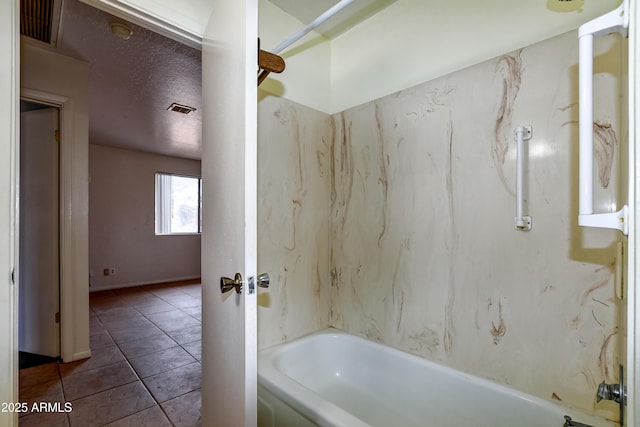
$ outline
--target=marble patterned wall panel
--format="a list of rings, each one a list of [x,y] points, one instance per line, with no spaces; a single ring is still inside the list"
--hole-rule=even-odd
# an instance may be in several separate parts
[[[258,115],[258,270],[270,273],[271,281],[269,289],[260,289],[258,301],[258,326],[259,348],[265,348],[328,327],[330,300],[329,268],[330,166],[330,116],[284,99],[268,96],[261,92]]]
[[[613,231],[577,227],[577,34],[569,33],[332,116],[331,239],[331,325],[539,396],[616,419],[616,406],[594,402],[598,382],[617,382],[620,304],[614,289],[615,248],[620,237]],[[616,200],[620,104],[618,87],[620,44],[616,36],[609,36],[596,44],[596,127],[604,130],[596,135],[598,204],[608,207]],[[515,231],[515,128],[521,125],[533,125],[533,138],[528,144],[526,212],[534,218],[531,232]]]

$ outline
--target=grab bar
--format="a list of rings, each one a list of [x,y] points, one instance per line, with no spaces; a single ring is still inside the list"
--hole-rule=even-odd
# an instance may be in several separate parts
[[[530,126],[521,126],[516,129],[516,146],[517,150],[516,177],[516,206],[515,229],[522,231],[528,231],[532,229],[532,217],[523,214],[525,197],[524,192],[524,159],[525,155],[524,142],[530,140],[532,135],[532,127]]]
[[[624,205],[619,212],[593,214],[593,37],[618,32],[626,37],[629,22],[629,18],[627,13],[629,0],[624,0],[622,4],[616,9],[582,25],[579,29],[579,209],[578,224],[582,226],[619,229],[624,235],[628,235],[628,206]]]

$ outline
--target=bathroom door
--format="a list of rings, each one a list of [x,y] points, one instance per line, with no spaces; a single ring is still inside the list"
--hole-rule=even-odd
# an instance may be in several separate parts
[[[59,289],[59,144],[57,139],[58,123],[58,108],[47,108],[21,112],[20,117],[20,190],[19,261],[19,305],[18,312],[19,350],[24,352],[55,357],[60,356]]]
[[[207,426],[255,426],[257,422],[257,354],[256,293],[249,294],[246,278],[256,275],[257,241],[257,173],[257,0],[215,0],[215,6],[204,37],[202,48],[203,124],[203,151],[202,156],[203,204],[202,265],[203,290],[202,375],[202,425]],[[245,281],[241,294],[233,291],[221,294],[220,277],[233,278],[239,272]]]

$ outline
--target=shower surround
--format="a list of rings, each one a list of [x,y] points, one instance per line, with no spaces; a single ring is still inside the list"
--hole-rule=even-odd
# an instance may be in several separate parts
[[[615,383],[620,360],[621,304],[614,289],[616,246],[621,237],[613,231],[577,227],[577,34],[571,32],[331,116],[267,95],[259,102],[259,269],[271,272],[273,286],[259,297],[259,347],[263,348],[332,326],[455,368],[506,384],[534,395],[616,419],[617,407],[610,403],[595,403],[595,392],[600,381]],[[600,210],[609,210],[623,192],[618,181],[619,145],[626,135],[621,129],[621,42],[616,35],[597,40],[595,47],[595,105],[597,199]],[[529,141],[526,177],[527,213],[534,219],[531,232],[515,231],[515,128],[531,124],[534,137]]]

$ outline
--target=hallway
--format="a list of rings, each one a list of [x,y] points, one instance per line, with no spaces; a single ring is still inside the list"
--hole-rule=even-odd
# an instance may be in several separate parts
[[[90,295],[92,358],[67,364],[51,363],[20,370],[20,402],[26,402],[30,409],[34,402],[59,403],[64,412],[65,402],[71,402],[71,412],[21,414],[19,426],[70,426],[74,427],[99,426],[159,426],[191,427],[200,426],[201,328],[201,284],[191,281],[96,292]]]

